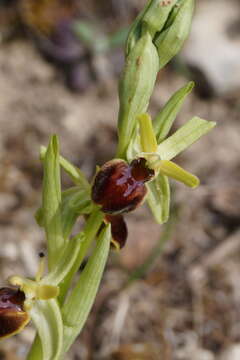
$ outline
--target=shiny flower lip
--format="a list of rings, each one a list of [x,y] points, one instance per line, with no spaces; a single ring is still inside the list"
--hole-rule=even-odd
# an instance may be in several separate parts
[[[129,164],[123,160],[117,159],[105,163],[100,169],[95,178],[92,190],[92,199],[96,204],[100,205],[103,212],[109,214],[117,214],[132,211],[142,203],[147,193],[147,189],[145,183],[153,178],[155,171],[146,167],[146,160],[143,158],[139,158],[134,160]]]
[[[0,339],[8,337],[19,332],[26,326],[30,319],[28,313],[24,310],[24,306],[25,296],[23,292],[19,290],[5,287],[0,289]]]

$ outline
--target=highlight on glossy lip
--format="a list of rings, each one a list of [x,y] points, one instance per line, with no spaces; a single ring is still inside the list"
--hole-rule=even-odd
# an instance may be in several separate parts
[[[97,204],[102,206],[102,211],[109,214],[114,214],[132,211],[141,204],[145,197],[147,190],[145,182],[150,180],[154,175],[154,170],[150,169],[146,166],[146,160],[143,158],[134,159],[130,164],[122,160],[118,159],[107,162],[102,166],[96,176],[92,189],[92,200]]]
[[[24,310],[24,306],[25,296],[23,292],[19,290],[6,287],[0,289],[0,339],[6,338],[10,336],[14,335],[22,330],[26,326],[30,319],[28,313]]]

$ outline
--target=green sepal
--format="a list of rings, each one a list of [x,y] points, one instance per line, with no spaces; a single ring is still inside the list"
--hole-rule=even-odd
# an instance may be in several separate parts
[[[216,124],[215,122],[209,121],[204,120],[198,117],[194,117],[190,120],[172,135],[162,142],[158,147],[157,153],[159,154],[161,159],[166,160],[170,160],[187,148],[196,141],[202,136],[210,131]]]
[[[168,160],[164,160],[160,161],[161,165],[159,167],[160,172],[164,175],[172,178],[176,180],[181,182],[187,186],[192,188],[196,188],[199,184],[200,182],[198,178],[196,176],[185,170],[181,167],[173,162]]]
[[[157,115],[153,122],[158,144],[162,142],[167,136],[177,115],[181,108],[186,97],[192,90],[194,86],[194,82],[190,82],[184,86],[177,91],[168,101]]]
[[[80,276],[78,281],[67,300],[62,309],[62,313],[64,326],[64,339],[63,352],[66,352],[69,348],[82,329],[85,323],[91,309],[96,296],[106,263],[108,257],[111,238],[111,233],[110,226],[108,225],[102,230],[97,242],[97,244],[84,269]]]
[[[118,131],[119,139],[117,155],[118,158],[125,158],[127,149],[137,125],[137,116],[145,112],[148,106],[149,100],[152,93],[158,71],[159,63],[158,55],[155,47],[152,42],[151,36],[148,33],[140,39],[127,57],[123,75],[119,87],[119,95],[120,105],[118,123]]]
[[[194,0],[182,0],[179,4],[178,10],[175,9],[173,18],[169,21],[165,30],[161,31],[154,41],[154,43],[158,50],[160,66],[160,69],[164,67],[175,55],[179,52],[183,45],[190,32],[194,7]]]
[[[78,168],[69,162],[68,160],[61,156],[59,156],[59,162],[64,171],[66,172],[75,184],[80,186],[85,189],[88,190],[90,189],[90,185],[87,180],[83,172]],[[40,159],[43,161],[46,155],[46,148],[43,146],[41,146],[40,153]]]
[[[168,221],[169,216],[170,202],[170,188],[169,184],[168,177],[161,174],[159,174],[154,180],[147,184],[148,190],[147,200],[148,204],[157,223],[162,224]]]
[[[43,221],[47,239],[49,269],[51,269],[58,260],[58,256],[60,253],[64,245],[64,239],[62,234],[61,215],[61,187],[60,176],[59,153],[59,145],[57,136],[55,135],[51,137],[46,153],[43,163],[44,172],[43,181],[42,211]]]
[[[36,339],[34,345],[27,356],[27,360],[59,360],[62,349],[63,341],[63,325],[61,313],[60,309],[55,298],[50,300],[36,300],[33,305],[29,312],[32,319],[39,335],[41,342],[39,342],[39,338]]]
[[[90,189],[88,190],[84,189],[79,186],[74,187],[70,188],[62,193],[62,204],[61,211],[62,223],[63,235],[65,239],[69,237],[76,222],[77,218],[81,215],[86,215],[92,212],[93,204],[91,200]]]

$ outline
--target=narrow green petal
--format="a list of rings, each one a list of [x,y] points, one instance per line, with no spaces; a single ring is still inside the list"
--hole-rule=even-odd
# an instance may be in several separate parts
[[[111,236],[110,226],[108,225],[101,233],[96,246],[86,266],[81,274],[77,283],[62,309],[62,313],[64,325],[64,341],[63,352],[67,351],[80,332],[84,325],[91,309],[98,289],[108,256],[110,246]]]
[[[43,163],[44,170],[43,185],[42,208],[43,222],[46,234],[47,240],[48,252],[49,268],[51,269],[58,260],[58,256],[62,249],[64,245],[64,240],[62,235],[61,216],[61,189],[60,176],[59,153],[59,147],[58,140],[57,136],[52,136],[49,143]]]
[[[49,300],[36,300],[30,312],[30,314],[39,335],[41,342],[41,351],[39,348],[39,340],[37,340],[35,345],[27,356],[27,360],[34,360],[38,359],[45,360],[59,360],[62,349],[63,341],[63,325],[62,321],[61,312],[58,305],[56,300],[53,299]]]
[[[198,117],[195,117],[190,120],[178,130],[171,136],[162,142],[158,147],[157,153],[160,155],[161,159],[170,160],[187,148],[200,138],[202,136],[210,131],[216,124],[215,122],[207,121],[202,119]]]
[[[167,176],[165,176],[161,174],[159,174],[156,179],[155,179],[151,182],[147,184],[148,189],[148,193],[147,198],[148,204],[152,212],[157,223],[162,224],[168,221],[169,216],[170,200],[170,189],[169,182]]]
[[[139,116],[138,115],[138,119],[140,127],[140,135],[141,147],[143,152],[156,152],[157,150],[157,143],[153,128],[152,123],[151,117],[146,113]]]
[[[188,172],[181,167],[174,163],[170,161],[166,160],[161,160],[160,163],[159,169],[162,174],[170,177],[185,184],[187,186],[194,188],[198,186],[200,182],[198,178],[194,175]]]
[[[162,142],[167,136],[177,115],[181,108],[186,97],[192,90],[194,86],[194,82],[190,82],[184,86],[177,91],[168,101],[158,114],[154,120],[154,127],[157,139],[158,144]]]

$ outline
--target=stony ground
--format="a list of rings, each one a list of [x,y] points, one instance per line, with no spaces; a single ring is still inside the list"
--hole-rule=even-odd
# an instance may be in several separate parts
[[[234,360],[240,358],[240,294],[239,290],[240,256],[240,194],[239,185],[240,175],[239,142],[240,125],[239,118],[240,110],[239,93],[240,85],[235,78],[233,84],[220,88],[222,73],[209,77],[204,60],[201,64],[192,64],[192,75],[200,84],[188,100],[176,122],[175,129],[194,115],[218,122],[214,130],[177,159],[178,163],[200,177],[202,185],[194,191],[172,182],[172,208],[174,216],[170,226],[170,234],[162,252],[153,262],[150,268],[126,286],[135,269],[144,263],[153,248],[162,241],[165,229],[156,225],[145,206],[127,217],[130,235],[127,246],[120,254],[112,253],[96,303],[86,327],[69,354],[68,359],[91,360]],[[116,76],[123,61],[121,52],[94,58],[99,79],[89,84],[82,94],[72,93],[64,86],[60,72],[41,57],[30,39],[25,36],[3,43],[0,48],[0,229],[1,239],[0,262],[0,277],[2,285],[8,276],[15,273],[31,276],[36,272],[38,252],[44,248],[44,235],[34,222],[34,214],[41,200],[42,167],[38,157],[39,145],[47,143],[50,134],[58,133],[61,144],[61,152],[84,170],[89,177],[93,174],[96,163],[100,164],[113,157],[117,140],[116,123],[118,106]],[[151,111],[153,116],[173,92],[186,82],[185,65],[195,61],[189,56],[195,39],[191,38],[181,59],[161,73],[151,102]],[[19,335],[0,344],[0,359],[23,360],[35,332],[29,327]],[[196,16],[206,22],[206,8],[198,7]],[[237,31],[228,45],[238,45]],[[230,2],[234,7],[236,2],[221,1],[222,12]],[[210,60],[216,62],[216,68],[226,69],[219,65],[220,58],[216,57]],[[107,71],[109,63],[113,64],[114,71]],[[63,178],[64,185],[68,185],[70,180]],[[233,22],[233,11],[227,21]],[[218,2],[212,1],[216,7]]]

